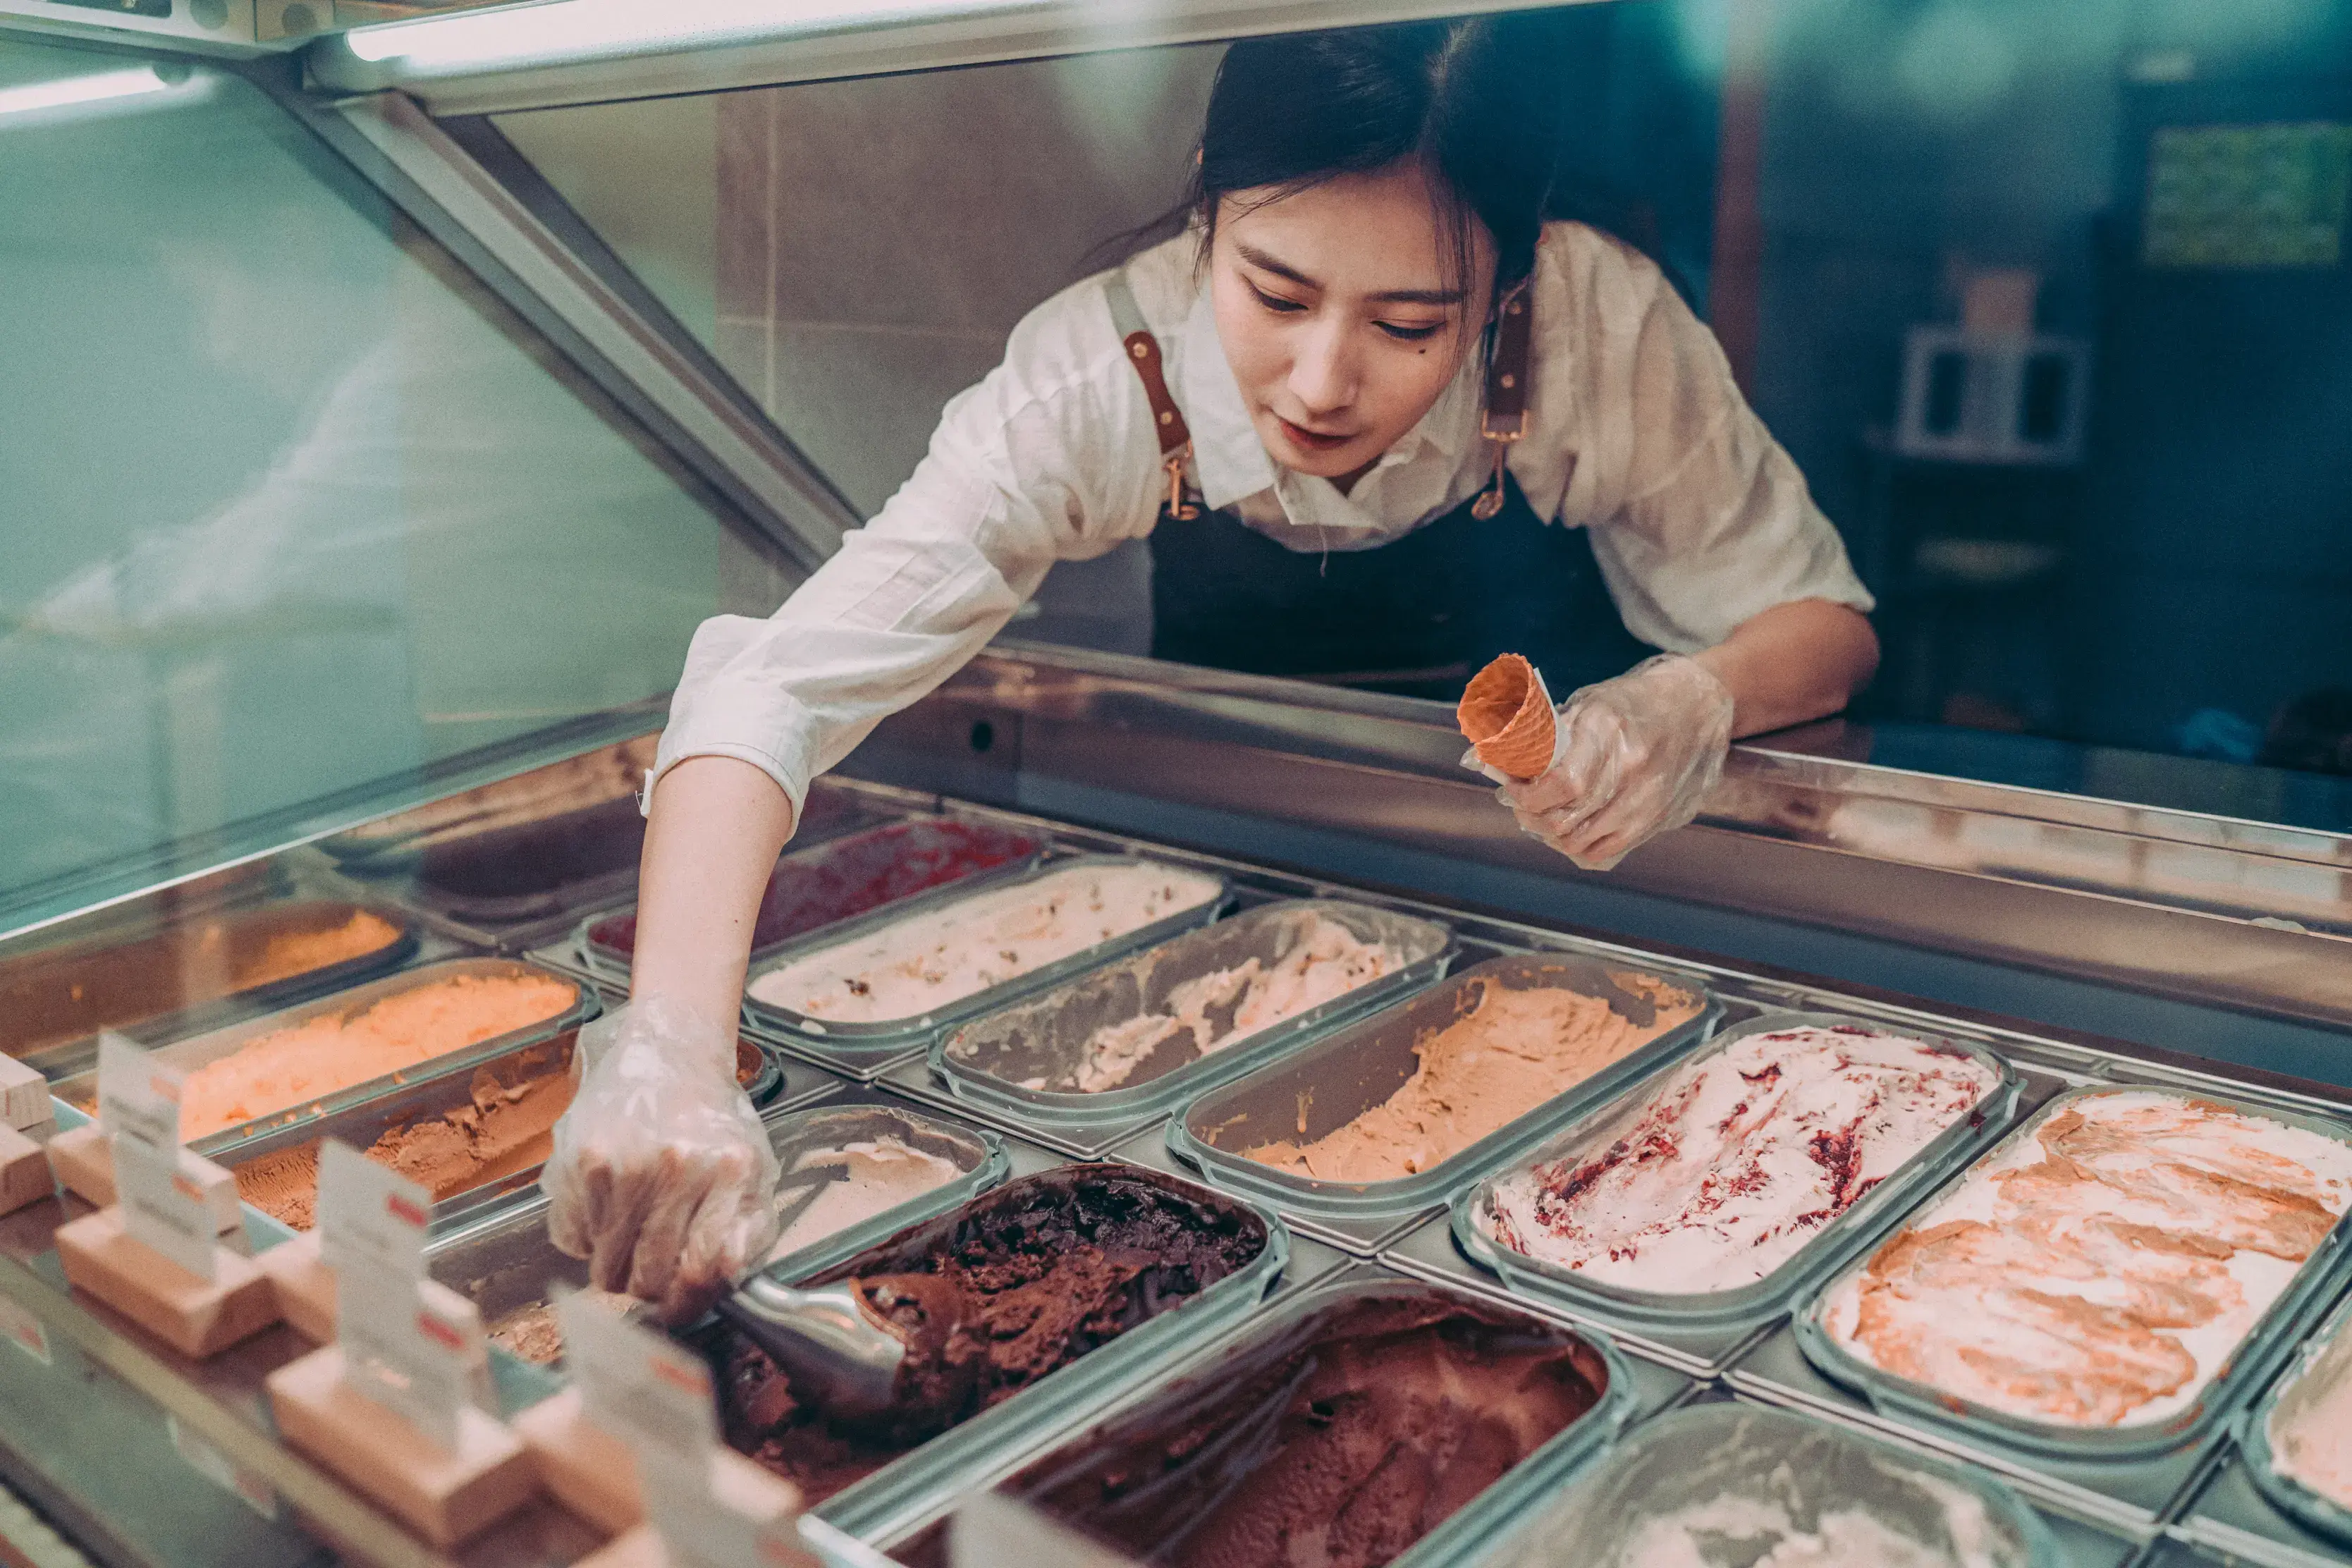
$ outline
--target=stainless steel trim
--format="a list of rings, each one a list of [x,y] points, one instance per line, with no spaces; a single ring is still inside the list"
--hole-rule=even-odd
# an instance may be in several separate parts
[[[709,33],[656,46],[614,46],[591,53],[551,47],[526,59],[493,68],[423,66],[400,57],[380,61],[362,60],[341,37],[318,42],[305,55],[311,78],[325,89],[358,94],[395,88],[415,94],[436,114],[475,114],[931,69],[1458,15],[1466,7],[1445,0],[1034,0],[975,15],[898,16],[851,22],[778,24],[759,30]],[[1493,0],[1468,9],[1496,11],[1538,8],[1559,0]]]
[[[1810,925],[2197,1003],[2342,1026],[2352,1024],[2352,837],[1810,757],[1757,745],[1738,746],[1699,824],[1654,841],[1609,874],[1583,873],[1518,833],[1485,783],[1459,767],[1463,743],[1444,704],[1362,694],[1074,650],[999,643],[925,702],[881,726],[847,768],[893,782],[1004,804],[1067,803],[1076,791],[1157,804],[1249,820],[1259,837],[1313,830],[1378,841],[1384,849],[1498,868],[1559,885],[1558,902],[1630,892]],[[1016,743],[978,753],[968,739],[982,721]]]
[[[386,191],[446,245],[453,237],[431,220],[443,216],[510,277],[528,299],[509,299],[539,323],[548,311],[570,332],[609,374],[596,377],[744,511],[749,520],[803,573],[814,570],[863,519],[768,426],[707,373],[704,357],[685,353],[412,100],[395,92],[341,102],[333,114],[309,109],[306,119],[373,178],[379,173],[336,128],[346,127],[412,189]],[[438,212],[418,210],[417,196]]]

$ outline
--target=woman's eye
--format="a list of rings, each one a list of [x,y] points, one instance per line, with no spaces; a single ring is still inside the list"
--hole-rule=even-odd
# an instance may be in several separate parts
[[[1419,342],[1430,339],[1444,330],[1445,323],[1442,321],[1426,325],[1408,326],[1384,322],[1377,323],[1381,331],[1396,340],[1406,342]]]
[[[1308,308],[1302,302],[1270,294],[1251,281],[1248,286],[1259,304],[1267,310],[1280,313],[1297,313]]]

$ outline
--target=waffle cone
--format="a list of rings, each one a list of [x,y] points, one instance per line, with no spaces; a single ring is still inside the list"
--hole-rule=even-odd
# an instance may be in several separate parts
[[[1457,722],[1483,763],[1521,781],[1539,776],[1551,763],[1556,738],[1556,716],[1539,672],[1521,655],[1505,654],[1489,664],[1470,681],[1457,707]]]

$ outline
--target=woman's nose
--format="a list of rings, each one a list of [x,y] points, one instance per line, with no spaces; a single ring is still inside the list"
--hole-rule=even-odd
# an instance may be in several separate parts
[[[1345,340],[1346,335],[1336,323],[1313,325],[1303,333],[1292,363],[1289,389],[1309,416],[1336,413],[1352,405],[1355,394],[1355,368]]]

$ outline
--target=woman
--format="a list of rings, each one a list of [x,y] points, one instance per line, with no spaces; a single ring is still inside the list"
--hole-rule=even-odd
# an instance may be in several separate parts
[[[1579,525],[1627,629],[1669,653],[1576,691],[1563,709],[1553,768],[1501,792],[1523,827],[1587,867],[1606,867],[1652,834],[1690,820],[1731,739],[1838,710],[1875,666],[1867,597],[1794,467],[1738,396],[1718,347],[1647,260],[1587,226],[1547,222],[1555,110],[1510,25],[1468,21],[1236,44],[1221,67],[1205,121],[1190,231],[1045,302],[1015,330],[1003,366],[948,405],[927,458],[890,503],[770,620],[719,616],[697,635],[650,782],[632,1005],[603,1026],[545,1177],[557,1245],[591,1261],[594,1282],[690,1312],[768,1245],[774,1163],[732,1075],[732,1035],[756,904],[812,778],[974,655],[1037,588],[1051,565],[1151,536],[1156,652],[1286,674],[1453,679],[1505,648],[1528,653],[1564,687],[1593,628],[1574,608]]]

